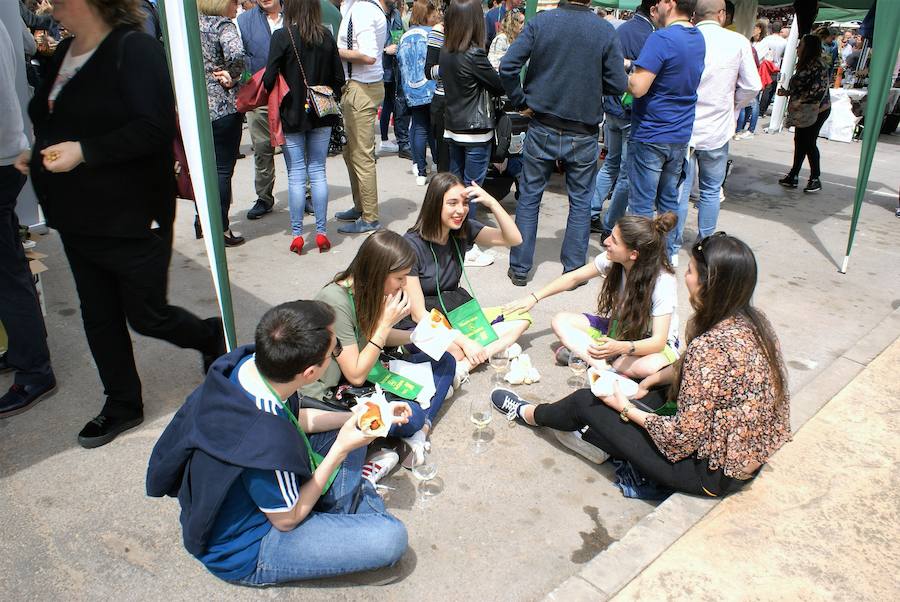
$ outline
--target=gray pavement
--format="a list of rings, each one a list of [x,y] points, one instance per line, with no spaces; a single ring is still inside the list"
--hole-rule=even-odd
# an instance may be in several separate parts
[[[74,435],[99,409],[101,390],[83,334],[73,283],[56,234],[39,237],[39,250],[49,255],[44,276],[51,350],[60,385],[59,392],[27,413],[0,422],[0,542],[0,588],[6,599],[168,599],[287,596],[310,599],[463,599],[532,600],[542,598],[653,512],[655,505],[623,498],[613,483],[610,467],[587,464],[560,447],[550,434],[494,421],[495,438],[487,454],[476,456],[469,449],[468,397],[489,391],[489,374],[481,370],[445,407],[432,438],[445,491],[423,508],[415,504],[414,480],[400,469],[384,482],[393,488],[386,503],[410,528],[410,549],[398,568],[349,579],[258,591],[227,586],[208,574],[181,546],[177,501],[146,498],[142,482],[150,449],[173,413],[201,378],[199,354],[135,335],[136,356],[144,387],[146,422],[104,449],[82,450]],[[756,301],[768,314],[781,338],[794,392],[830,379],[845,384],[853,375],[834,367],[865,338],[890,335],[875,331],[900,304],[896,218],[898,137],[881,137],[848,275],[836,273],[846,244],[859,146],[821,141],[825,191],[813,197],[777,186],[792,153],[789,133],[733,144],[735,168],[728,182],[719,227],[748,241],[757,254],[761,276]],[[248,342],[261,312],[277,302],[310,296],[350,261],[363,238],[338,236],[334,220],[328,223],[334,248],[327,254],[290,255],[285,170],[278,157],[277,210],[260,221],[246,222],[244,215],[253,202],[252,156],[238,162],[234,183],[233,227],[247,236],[248,244],[227,251],[240,342]],[[192,238],[192,204],[181,201],[169,288],[171,300],[205,316],[217,311],[203,245]],[[568,370],[552,366],[549,320],[555,311],[595,305],[596,284],[542,302],[536,309],[537,324],[521,341],[543,376],[539,383],[518,389],[533,401],[550,402],[567,392]],[[412,224],[425,188],[416,187],[407,161],[389,155],[378,160],[383,225],[402,232]],[[567,214],[562,177],[554,177],[542,208],[534,284],[542,284],[559,274],[558,247]],[[500,249],[495,265],[470,271],[475,290],[484,304],[502,303],[533,289],[514,288],[505,277],[508,253]],[[350,207],[348,179],[342,159],[329,158],[330,213]],[[795,427],[812,414],[813,400],[794,407]],[[679,305],[682,322],[691,314],[682,284]],[[696,212],[691,210],[686,241],[695,236]],[[599,250],[599,240],[592,239],[591,256]],[[9,376],[1,376],[0,387],[8,386]]]

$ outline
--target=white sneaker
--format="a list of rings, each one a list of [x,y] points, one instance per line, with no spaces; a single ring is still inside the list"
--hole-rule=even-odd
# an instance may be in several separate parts
[[[399,462],[399,456],[395,451],[388,449],[382,449],[370,456],[368,460],[362,467],[362,477],[370,481],[373,485],[377,484],[379,480],[388,474]]]
[[[754,133],[748,130],[744,132],[742,136],[742,140],[754,139],[755,135]]]
[[[427,177],[425,176],[419,176],[417,175],[415,179],[417,187],[418,186],[425,186],[427,182]]]
[[[409,453],[404,459],[402,465],[405,468],[410,469],[414,466],[423,462],[426,453],[431,451],[431,443],[427,439],[427,435],[422,428],[410,437],[402,438],[402,441],[409,447]]]
[[[724,191],[725,190],[721,187],[720,186],[719,204],[723,203],[726,197]]]
[[[451,385],[454,390],[459,390],[460,386],[468,382],[469,378],[469,370],[459,363],[457,363],[454,378]]]
[[[412,175],[417,176],[418,176],[418,167],[416,163],[412,162],[411,168],[410,171]]]
[[[601,464],[609,458],[609,454],[594,445],[583,440],[582,431],[554,431],[557,440],[563,445],[569,449],[577,453],[586,459],[596,464]]]
[[[475,245],[465,254],[464,265],[466,267],[485,267],[492,264],[494,261],[494,256],[491,254],[485,253],[480,250],[477,245]]]
[[[516,343],[511,344],[506,350],[506,356],[509,360],[519,356],[522,352],[522,349],[520,345]]]
[[[399,148],[398,144],[389,140],[383,140],[380,142],[379,153],[395,153],[399,152]]]
[[[672,267],[677,268],[679,264],[679,258],[678,253],[674,254],[670,257],[670,262],[672,266]]]

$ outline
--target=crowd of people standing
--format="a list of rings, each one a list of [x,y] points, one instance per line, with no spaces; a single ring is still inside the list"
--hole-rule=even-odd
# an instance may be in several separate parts
[[[371,392],[373,382],[394,387],[387,434],[403,440],[406,468],[421,462],[443,405],[489,357],[520,355],[519,337],[538,319],[541,299],[574,290],[591,278],[605,278],[594,311],[550,316],[564,353],[639,382],[630,400],[618,388],[598,398],[587,388],[552,404],[534,405],[499,387],[490,400],[509,420],[556,429],[563,444],[597,462],[613,455],[669,490],[716,497],[741,490],[790,436],[787,383],[775,333],[751,301],[757,278],[756,260],[747,243],[717,231],[718,199],[738,111],[750,104],[763,87],[748,39],[727,30],[725,0],[646,0],[619,32],[578,0],[525,19],[512,0],[485,14],[479,0],[415,0],[407,22],[386,0],[346,0],[338,29],[325,26],[321,0],[197,1],[226,245],[244,242],[229,226],[230,190],[243,125],[235,96],[257,73],[270,95],[285,85],[276,116],[261,107],[245,113],[255,157],[257,198],[247,217],[261,218],[273,209],[273,124],[280,123],[288,177],[292,253],[303,254],[303,220],[309,186],[318,251],[328,251],[326,159],[333,129],[343,124],[353,207],[336,214],[342,234],[368,234],[348,267],[317,288],[313,300],[280,304],[261,316],[253,343],[225,353],[221,320],[199,318],[166,300],[175,211],[172,143],[178,127],[165,53],[157,37],[140,33],[151,13],[134,0],[67,0],[54,5],[53,17],[73,35],[61,42],[28,106],[36,140],[30,148],[21,123],[2,147],[3,243],[8,243],[9,209],[29,172],[49,226],[58,230],[77,285],[85,330],[107,398],[101,411],[78,435],[83,447],[102,446],[143,420],[142,396],[128,329],[202,352],[204,380],[173,418],[152,451],[147,474],[148,495],[179,497],[185,547],[215,575],[229,582],[258,586],[368,570],[396,563],[406,550],[407,529],[387,512],[374,486],[402,460],[391,449],[365,451],[377,438],[358,429],[349,401]],[[465,256],[479,245],[510,248],[509,280],[528,287],[534,265],[539,212],[550,175],[563,165],[570,211],[560,249],[561,276],[502,307],[481,307],[469,280]],[[397,124],[411,114],[410,151],[418,184],[427,186],[415,224],[404,236],[381,226],[375,149],[379,109]],[[503,109],[531,119],[521,153],[518,203],[514,217],[483,187]],[[56,387],[45,347],[3,358],[22,375],[0,404],[3,416],[25,410]],[[690,245],[685,280],[693,310],[682,343],[675,271],[687,214],[685,174],[699,177],[701,198],[697,239]],[[412,331],[436,312],[444,315],[460,333],[437,358],[413,345]],[[603,253],[588,259],[593,208],[598,214],[608,193],[617,209],[601,219]],[[4,91],[21,66],[0,29]],[[598,137],[604,114],[613,163],[598,174]],[[801,71],[815,74],[822,43],[801,45]],[[16,308],[34,312],[34,295],[22,294]],[[799,96],[804,89],[800,78],[778,93]],[[0,97],[0,109],[19,112],[17,99]],[[392,373],[399,360],[419,378]],[[807,143],[799,158],[818,159]],[[428,180],[427,148],[436,164]],[[480,221],[478,208],[497,225]]]

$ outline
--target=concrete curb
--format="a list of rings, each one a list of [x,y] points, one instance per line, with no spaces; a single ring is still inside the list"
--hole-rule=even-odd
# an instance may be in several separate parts
[[[700,498],[683,494],[674,494],[641,520],[621,539],[599,554],[583,567],[580,572],[564,581],[545,597],[546,601],[581,601],[602,602],[610,599],[636,577],[668,548],[712,510],[720,500]],[[792,426],[795,433],[831,399],[846,386],[876,357],[900,336],[900,308],[897,308],[825,369],[820,376],[805,386],[793,396],[791,404]]]

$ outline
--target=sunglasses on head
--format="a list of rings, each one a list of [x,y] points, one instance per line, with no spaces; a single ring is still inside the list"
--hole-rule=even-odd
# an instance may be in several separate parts
[[[697,245],[696,249],[703,263],[706,264],[707,262],[703,249],[706,244],[711,240],[715,238],[719,238],[727,236],[727,233],[723,231],[718,231],[713,234],[703,238]]]

